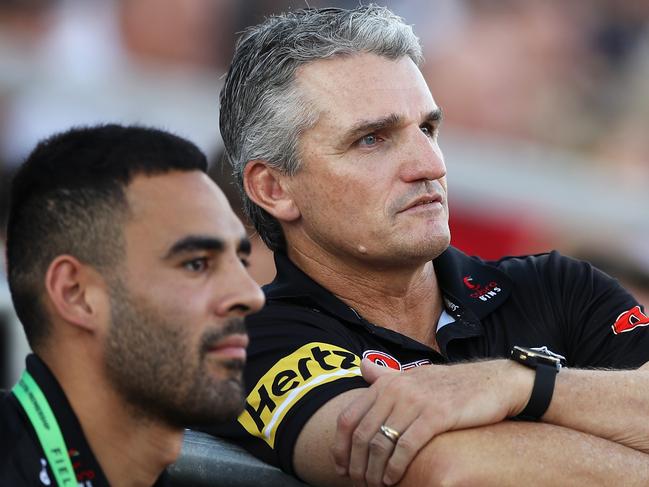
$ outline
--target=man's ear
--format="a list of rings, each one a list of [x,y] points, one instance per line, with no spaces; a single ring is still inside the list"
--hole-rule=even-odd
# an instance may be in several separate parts
[[[277,170],[268,166],[264,160],[253,160],[248,162],[244,170],[243,179],[244,189],[251,200],[278,220],[288,222],[296,220],[300,217],[300,212],[289,192],[286,189],[285,180],[286,176],[282,174]]]
[[[96,329],[100,314],[104,311],[102,303],[106,302],[105,282],[96,270],[80,262],[75,258],[69,255],[60,255],[51,262],[45,277],[45,287],[47,296],[53,311],[64,321],[90,331]]]

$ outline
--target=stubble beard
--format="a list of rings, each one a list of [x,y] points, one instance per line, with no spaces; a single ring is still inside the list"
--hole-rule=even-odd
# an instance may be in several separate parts
[[[210,345],[225,335],[246,330],[241,319],[229,321],[225,327],[206,331],[201,338],[199,350],[191,350],[188,328],[191,324],[175,323],[163,316],[161,311],[143,300],[136,300],[122,282],[112,282],[111,287],[111,309],[112,321],[105,349],[105,361],[108,379],[136,415],[144,420],[161,421],[173,427],[183,428],[191,425],[210,424],[232,419],[243,410],[244,392],[242,381],[243,362],[236,360],[213,363],[207,355]],[[219,377],[214,376],[212,369],[220,368]]]

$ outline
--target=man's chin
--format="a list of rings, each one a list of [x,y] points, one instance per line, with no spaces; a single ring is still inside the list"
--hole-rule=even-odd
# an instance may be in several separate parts
[[[231,359],[225,360],[220,362],[220,365],[228,371],[235,372],[241,377],[243,371],[245,367],[245,360],[237,359]]]
[[[194,401],[187,405],[184,411],[181,422],[184,427],[191,425],[196,426],[203,425],[207,426],[222,422],[236,419],[244,409],[245,403],[244,390],[241,381],[227,381],[227,388],[225,384],[221,384],[218,397],[212,397],[209,401],[198,404]]]

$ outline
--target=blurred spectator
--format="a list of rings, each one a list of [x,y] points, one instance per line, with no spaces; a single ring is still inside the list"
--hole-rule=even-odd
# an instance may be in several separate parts
[[[588,69],[585,40],[580,37],[580,26],[574,24],[571,8],[557,2],[473,1],[463,22],[457,23],[457,28],[441,43],[427,47],[427,62],[424,69],[434,96],[445,110],[446,121],[450,124],[514,137],[552,142],[563,135],[557,129],[557,125],[570,109],[565,103],[574,91],[579,79],[579,70]]]
[[[526,171],[526,161],[498,155],[509,153],[507,142],[525,140],[547,149],[575,151],[591,158],[582,173],[601,173],[615,186],[625,185],[630,194],[643,191],[649,181],[649,139],[646,135],[649,113],[649,2],[598,0],[589,2],[493,0],[379,0],[407,19],[424,42],[426,60],[424,71],[436,100],[445,111],[446,125],[442,132],[442,147],[452,155],[447,129],[462,129],[462,145],[481,147],[475,134],[503,141],[502,150],[491,153],[490,164],[511,165],[511,174]],[[7,175],[39,138],[68,126],[102,121],[141,122],[162,126],[192,139],[209,154],[219,150],[218,117],[219,78],[231,56],[236,32],[275,12],[305,6],[305,0],[0,0],[0,221],[3,213]],[[493,257],[502,252],[529,252],[552,246],[557,229],[529,223],[532,218],[524,204],[509,216],[500,211],[492,218],[485,217],[485,205],[476,205],[472,193],[489,191],[489,171],[481,171],[482,176],[471,190],[457,183],[451,186],[456,243],[470,244]],[[555,180],[570,177],[573,185],[586,185],[573,167],[558,171],[536,161],[536,171],[551,171]],[[510,177],[491,194],[490,200],[507,199],[506,187],[518,190],[524,178]],[[547,209],[534,190],[534,171],[529,172],[528,200],[542,212]],[[358,0],[308,0],[312,6],[351,6]],[[457,171],[466,161],[449,156],[449,172]],[[631,232],[616,231],[619,239],[635,238]],[[584,201],[564,201],[562,206],[585,205]],[[611,227],[616,221],[606,220],[601,225]]]
[[[230,0],[118,0],[118,14],[122,40],[128,51],[141,60],[188,65],[202,68],[209,67],[222,71],[229,59],[230,52],[221,48],[232,44],[235,37],[235,15],[238,3]]]
[[[217,117],[218,72],[213,55],[205,53],[216,50],[215,43],[197,35],[196,18],[221,18],[221,11],[215,8],[228,2],[170,2],[150,2],[134,0],[123,10],[121,0],[62,0],[48,4],[46,14],[39,14],[38,28],[28,28],[30,42],[3,43],[0,64],[0,76],[0,94],[5,93],[3,130],[0,134],[0,157],[4,157],[8,165],[16,165],[35,142],[51,133],[76,125],[107,121],[134,123],[141,122],[158,125],[192,139],[205,151],[213,151],[219,144]],[[0,34],[17,40],[27,35],[21,31],[5,30],[0,24]],[[172,22],[150,24],[151,19],[169,19],[170,4],[174,4],[177,14]],[[202,31],[215,30],[213,23],[207,22]],[[179,45],[178,37],[188,40]],[[163,33],[154,36],[152,30]],[[174,34],[171,40],[165,33]]]
[[[649,184],[648,138],[644,135],[649,118],[649,86],[646,81],[649,70],[649,3],[629,0],[624,1],[564,2],[557,0],[538,2],[467,0],[462,16],[458,16],[453,29],[447,29],[444,41],[427,44],[425,72],[434,95],[444,109],[448,124],[483,132],[540,142],[594,156],[593,165],[610,165],[619,170],[623,183],[632,186]]]

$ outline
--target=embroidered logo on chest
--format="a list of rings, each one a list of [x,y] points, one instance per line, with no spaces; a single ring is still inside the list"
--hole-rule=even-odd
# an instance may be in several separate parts
[[[367,358],[372,362],[376,364],[396,370],[402,370],[401,363],[396,359],[390,355],[382,351],[372,350],[366,350],[363,354],[363,358]]]
[[[430,359],[422,359],[407,363],[402,365],[397,359],[383,351],[372,350],[368,350],[363,353],[363,358],[366,358],[376,364],[396,370],[407,370],[416,367],[433,364]]]
[[[470,275],[463,278],[463,282],[466,287],[472,291],[469,295],[471,298],[478,299],[485,302],[491,299],[501,292],[502,290],[496,282],[492,281],[485,285],[475,282]]]

